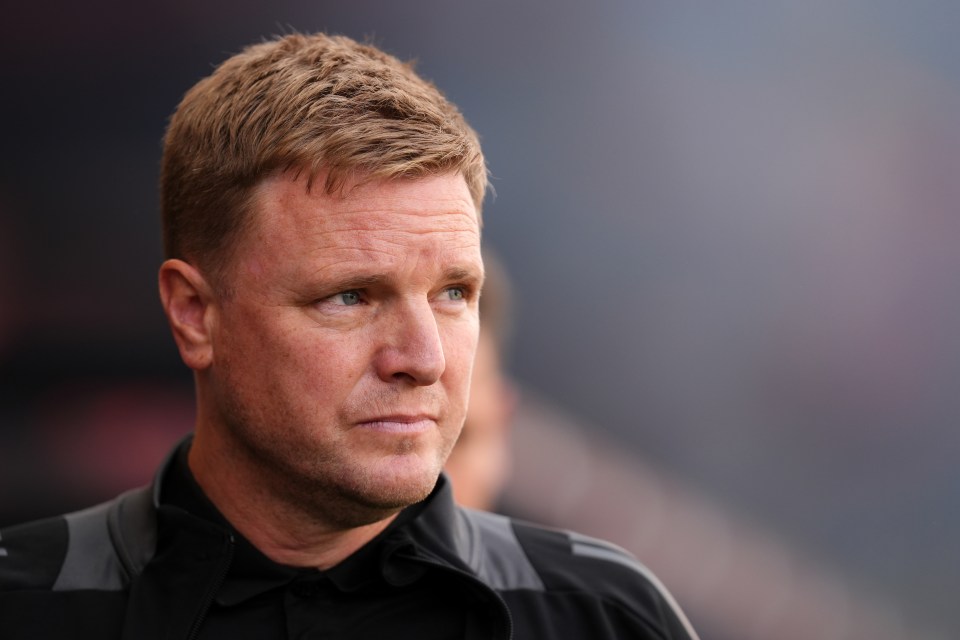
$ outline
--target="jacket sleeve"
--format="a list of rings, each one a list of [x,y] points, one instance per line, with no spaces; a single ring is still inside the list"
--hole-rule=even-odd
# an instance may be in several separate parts
[[[593,637],[628,638],[654,638],[658,640],[698,640],[698,636],[684,613],[671,594],[653,573],[626,551],[608,542],[571,532],[551,530],[517,523],[515,529],[517,536],[541,577],[552,599],[566,599],[569,607],[579,608],[584,615],[592,618],[591,624],[596,633]]]

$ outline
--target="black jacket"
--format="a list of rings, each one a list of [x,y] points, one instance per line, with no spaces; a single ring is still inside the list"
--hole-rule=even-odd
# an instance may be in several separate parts
[[[0,534],[0,635],[5,640],[48,638],[66,639],[187,640],[198,630],[230,565],[234,544],[230,531],[158,502],[161,471],[152,488],[137,489],[88,510],[5,529]],[[697,638],[682,613],[656,578],[624,551],[605,542],[572,533],[538,527],[493,514],[456,507],[444,478],[417,517],[404,526],[410,560],[451,573],[475,599],[474,607],[485,613],[471,619],[471,637],[501,640],[602,639],[612,638],[688,640]]]

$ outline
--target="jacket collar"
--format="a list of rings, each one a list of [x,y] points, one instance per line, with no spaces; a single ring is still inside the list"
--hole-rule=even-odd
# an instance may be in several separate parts
[[[192,626],[215,596],[229,568],[235,548],[235,539],[227,527],[195,517],[178,508],[161,504],[160,491],[180,447],[189,446],[189,436],[174,449],[160,468],[151,487],[128,493],[116,500],[110,511],[111,535],[125,568],[132,579],[127,619],[123,635],[124,639],[151,640],[164,628],[163,637],[175,638],[188,637]],[[476,522],[454,503],[449,482],[442,474],[433,492],[422,502],[405,509],[385,532],[380,551],[384,579],[398,586],[415,580],[430,566],[439,566],[469,579],[481,596],[503,608],[502,600],[476,578],[484,554]],[[340,588],[358,588],[345,576]]]

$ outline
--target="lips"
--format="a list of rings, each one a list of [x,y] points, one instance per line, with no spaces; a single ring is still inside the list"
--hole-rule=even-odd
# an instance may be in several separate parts
[[[436,419],[432,416],[424,414],[411,415],[407,414],[397,415],[373,416],[359,421],[355,423],[357,427],[390,433],[416,433],[432,429],[436,424]]]

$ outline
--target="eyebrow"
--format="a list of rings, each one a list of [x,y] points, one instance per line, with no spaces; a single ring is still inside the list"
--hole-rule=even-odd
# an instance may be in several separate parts
[[[445,271],[443,275],[445,280],[456,281],[464,281],[477,284],[481,284],[484,280],[484,276],[482,271],[473,270],[460,267],[453,267]]]
[[[391,278],[386,274],[380,273],[378,274],[368,274],[349,277],[329,283],[328,289],[338,291],[346,291],[354,289],[361,289],[383,285],[389,282]],[[484,280],[483,271],[461,267],[453,267],[443,271],[442,280],[447,281],[458,281],[465,282],[479,286]]]
[[[339,291],[346,291],[354,289],[361,289],[374,286],[381,285],[387,282],[388,278],[386,274],[371,274],[369,275],[362,275],[345,278],[341,280],[329,283],[329,289]]]

